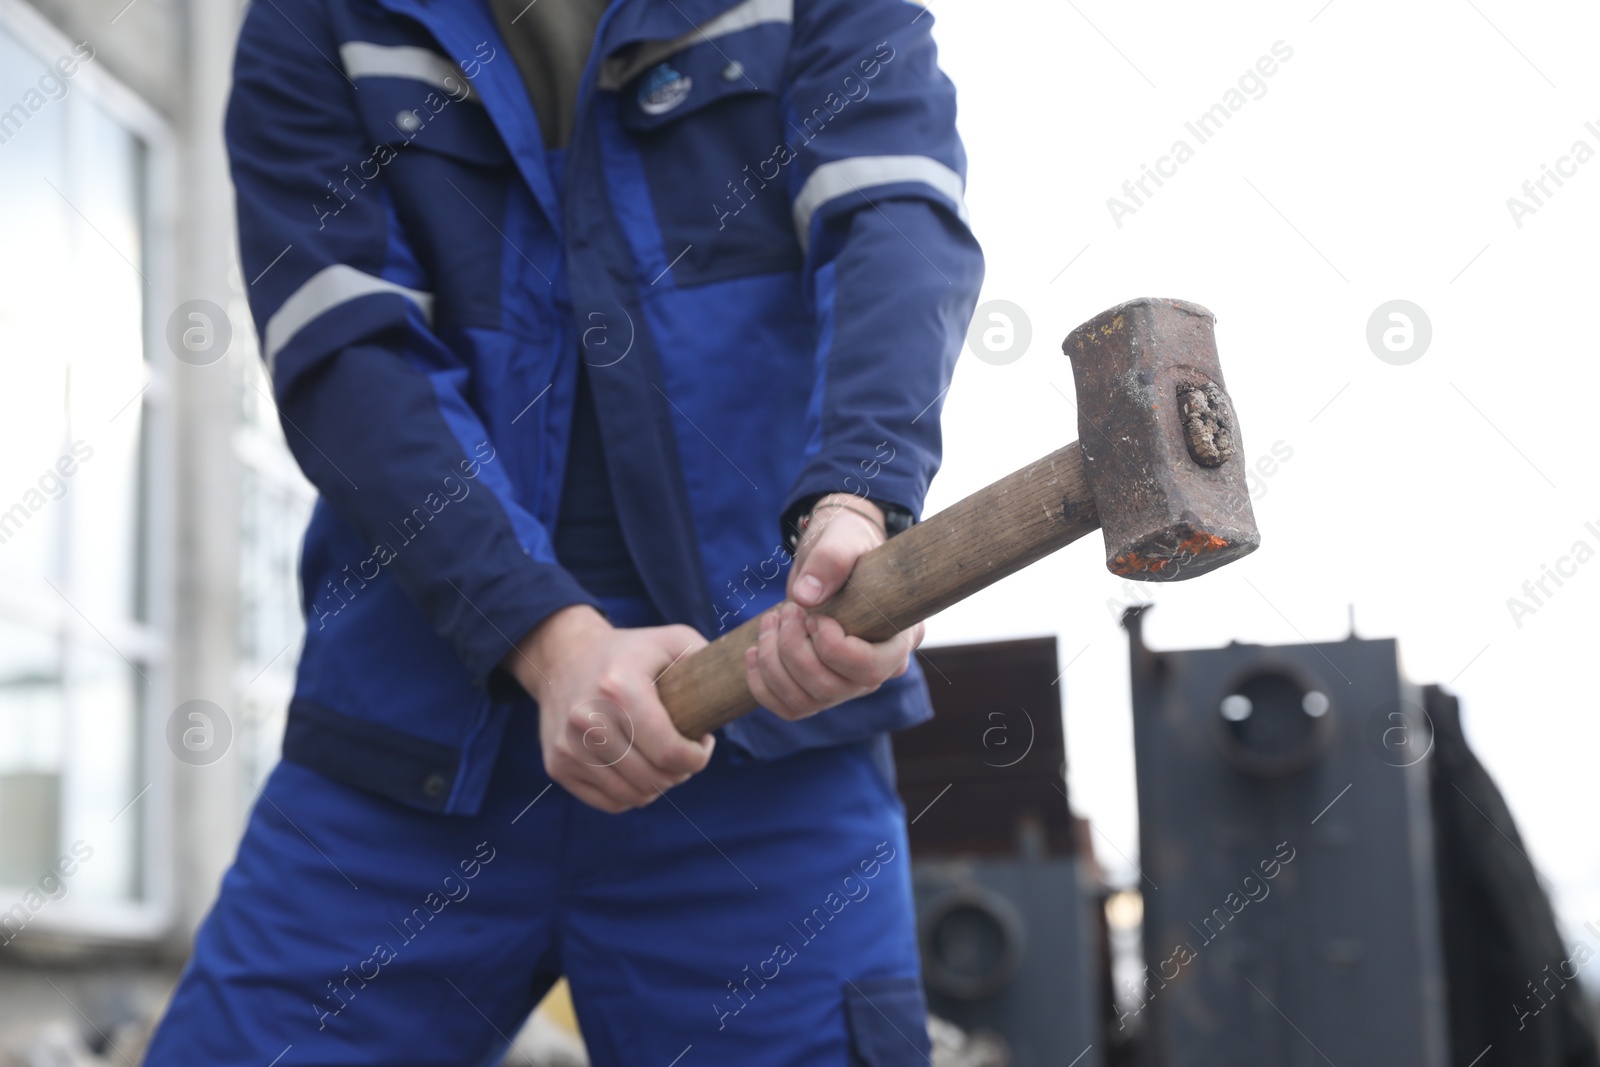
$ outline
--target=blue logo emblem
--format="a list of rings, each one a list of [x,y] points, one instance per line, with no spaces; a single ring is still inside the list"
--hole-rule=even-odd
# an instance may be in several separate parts
[[[668,64],[663,62],[650,70],[641,81],[638,93],[638,105],[646,114],[655,115],[663,114],[680,105],[688,96],[692,87],[692,79],[676,71]]]

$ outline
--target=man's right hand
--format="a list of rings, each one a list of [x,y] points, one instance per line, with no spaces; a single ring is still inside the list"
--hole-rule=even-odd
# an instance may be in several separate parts
[[[715,744],[711,734],[694,743],[678,733],[656,693],[655,680],[681,658],[708,643],[696,630],[682,625],[617,630],[591,606],[575,605],[556,612],[526,636],[502,663],[538,702],[544,767],[549,777],[582,801],[609,814],[645,806],[705,767]]]

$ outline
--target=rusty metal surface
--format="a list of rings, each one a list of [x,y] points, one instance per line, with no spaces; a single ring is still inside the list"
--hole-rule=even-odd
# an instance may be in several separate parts
[[[1219,365],[1212,313],[1198,305],[1175,299],[1139,298],[1109,309],[1075,329],[1062,344],[1074,370],[1084,467],[1103,525],[1108,570],[1136,581],[1170,581],[1191,578],[1255,551],[1260,541],[1249,497],[1240,431]]]

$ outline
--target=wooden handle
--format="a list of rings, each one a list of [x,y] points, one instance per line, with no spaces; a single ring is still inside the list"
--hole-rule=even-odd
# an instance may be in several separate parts
[[[878,643],[1057,550],[1099,527],[1098,513],[1084,474],[1081,450],[1075,442],[969,496],[861,557],[845,587],[816,611],[836,619],[847,633]],[[759,615],[670,668],[656,684],[661,698],[679,732],[695,740],[757,707],[745,681],[744,652],[758,641]]]

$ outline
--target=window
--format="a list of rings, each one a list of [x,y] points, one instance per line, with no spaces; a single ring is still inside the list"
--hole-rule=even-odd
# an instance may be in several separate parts
[[[157,119],[95,66],[92,47],[73,45],[15,0],[0,0],[0,371],[5,385],[0,391],[0,943],[35,925],[140,937],[161,930],[165,915],[158,810],[167,793],[155,758],[171,701],[166,569],[152,535],[170,508],[163,444],[169,418],[161,379],[146,356],[165,324],[149,321],[162,286],[149,224],[152,173],[167,152],[165,131]]]

